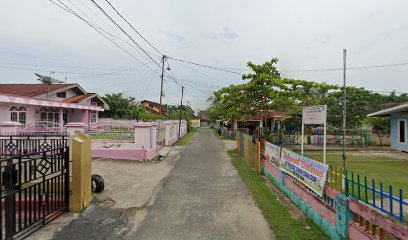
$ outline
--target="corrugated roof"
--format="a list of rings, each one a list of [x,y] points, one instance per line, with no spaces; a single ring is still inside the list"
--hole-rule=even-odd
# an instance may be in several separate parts
[[[45,84],[0,84],[0,93],[9,94],[28,97],[33,97],[49,92],[47,91],[52,91],[76,85],[74,84],[53,84],[49,85]]]

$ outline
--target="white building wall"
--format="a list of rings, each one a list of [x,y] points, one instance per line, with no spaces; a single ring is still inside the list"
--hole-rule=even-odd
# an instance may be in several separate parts
[[[56,96],[57,92],[61,92],[62,91],[58,91],[50,92],[47,99],[47,95],[46,93],[38,96],[36,98],[46,99],[55,101],[59,101],[60,102],[65,100],[65,99],[73,97],[79,95],[71,89],[67,89],[69,90],[65,90],[66,94],[66,98],[61,98]]]

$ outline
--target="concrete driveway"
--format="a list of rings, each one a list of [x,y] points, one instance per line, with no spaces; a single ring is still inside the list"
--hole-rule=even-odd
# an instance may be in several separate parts
[[[149,210],[147,210],[154,202],[155,198],[163,185],[164,180],[179,159],[184,147],[174,147],[164,161],[156,162],[141,162],[122,160],[101,159],[93,160],[92,165],[94,174],[100,174],[105,179],[105,191],[99,194],[95,194],[91,205],[81,214],[77,214],[69,213],[47,225],[38,231],[31,235],[28,239],[73,239],[77,240],[84,239],[124,239],[131,231],[136,231],[139,224],[144,218]]]
[[[69,214],[46,226],[28,239],[61,239],[65,240],[94,239],[142,239],[146,240],[175,239],[275,239],[260,211],[255,205],[250,194],[233,167],[226,152],[226,148],[234,147],[232,142],[226,144],[215,138],[210,129],[201,128],[186,148],[176,147],[170,152],[166,159],[158,163],[146,162],[121,161],[105,159],[101,159],[93,161],[93,172],[101,175],[105,178],[106,190],[101,194],[96,194],[92,203],[82,214]]]
[[[166,180],[166,183],[136,233],[130,235],[131,239],[157,240],[164,239],[258,239],[274,239],[266,221],[260,211],[255,205],[251,196],[230,161],[223,142],[215,138],[210,129],[201,128],[192,141],[183,152],[180,159]]]

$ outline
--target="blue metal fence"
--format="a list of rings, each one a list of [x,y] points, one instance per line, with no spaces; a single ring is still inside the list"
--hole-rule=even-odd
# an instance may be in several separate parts
[[[375,188],[377,187],[374,179],[371,180],[371,183],[368,182],[367,177],[361,179],[359,174],[350,173],[352,174],[349,177],[346,170],[345,173],[345,194],[353,197],[357,199],[364,202],[369,205],[392,217],[397,219],[402,222],[406,223],[407,222],[404,216],[404,206],[408,208],[408,203],[403,197],[403,190],[399,189],[397,192],[393,192],[394,189],[392,185],[388,185],[388,192],[384,187],[382,182],[379,183],[379,189]]]

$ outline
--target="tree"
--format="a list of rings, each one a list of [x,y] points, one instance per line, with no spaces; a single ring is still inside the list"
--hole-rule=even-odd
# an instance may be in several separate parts
[[[259,113],[273,111],[278,111],[290,114],[300,113],[302,107],[318,104],[326,100],[330,91],[338,88],[337,86],[301,80],[282,78],[276,66],[278,59],[274,57],[270,62],[266,62],[262,65],[258,65],[248,62],[248,67],[254,72],[241,76],[245,83],[238,85],[233,85],[221,89],[215,92],[213,96],[209,98],[210,103],[209,112],[211,117],[217,117],[230,120],[235,119],[239,119],[244,120]]]
[[[102,97],[105,102],[109,105],[110,109],[111,110],[103,111],[101,115],[102,117],[118,119],[135,119],[139,116],[140,116],[142,109],[141,111],[134,97],[124,97],[122,93],[114,93],[112,94],[107,94]]]

